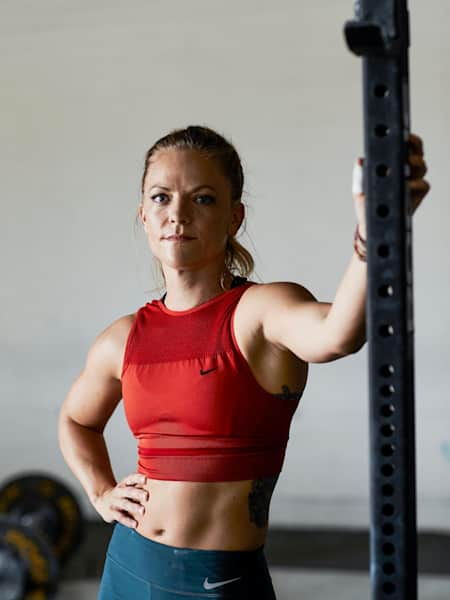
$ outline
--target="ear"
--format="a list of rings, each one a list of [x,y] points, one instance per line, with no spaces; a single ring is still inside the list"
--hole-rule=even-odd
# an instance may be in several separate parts
[[[229,234],[233,236],[237,233],[241,225],[245,215],[245,206],[240,202],[233,206],[232,211],[232,216],[229,229]]]
[[[138,209],[138,213],[142,223],[144,226],[145,228],[146,220],[143,204],[141,202]]]

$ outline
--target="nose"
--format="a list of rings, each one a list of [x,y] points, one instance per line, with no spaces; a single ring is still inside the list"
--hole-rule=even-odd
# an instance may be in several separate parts
[[[189,210],[186,203],[181,199],[176,200],[178,201],[173,200],[170,205],[169,214],[169,219],[171,223],[189,223],[190,219]]]

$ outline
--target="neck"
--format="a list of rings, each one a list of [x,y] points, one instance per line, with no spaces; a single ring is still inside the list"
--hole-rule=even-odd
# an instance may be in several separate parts
[[[223,276],[221,275],[213,280],[205,281],[207,280],[197,281],[182,279],[178,281],[177,285],[166,279],[166,292],[162,298],[163,302],[170,310],[179,311],[188,310],[206,302],[211,299],[231,289],[232,284],[234,277],[228,270]],[[221,285],[222,280],[223,286]]]

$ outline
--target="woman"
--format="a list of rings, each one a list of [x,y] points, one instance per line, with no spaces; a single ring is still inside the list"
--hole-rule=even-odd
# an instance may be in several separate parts
[[[59,425],[60,446],[67,463],[82,484],[92,504],[106,522],[116,522],[108,549],[99,594],[99,599],[192,598],[274,599],[275,595],[264,554],[270,500],[283,463],[290,423],[306,384],[309,363],[329,362],[358,351],[365,342],[365,306],[366,284],[364,194],[353,190],[359,230],[353,242],[354,251],[333,303],[320,302],[302,285],[290,282],[259,284],[246,280],[253,268],[252,256],[234,239],[244,219],[242,166],[235,148],[219,134],[205,127],[194,126],[174,131],[161,139],[146,154],[138,216],[163,276],[167,293],[131,314],[117,319],[97,337],[88,353],[85,367],[74,382],[61,409]],[[116,483],[102,433],[122,396],[128,423],[138,441],[138,470]],[[426,170],[420,138],[411,135],[409,160],[413,211],[428,191],[429,185],[422,179]]]

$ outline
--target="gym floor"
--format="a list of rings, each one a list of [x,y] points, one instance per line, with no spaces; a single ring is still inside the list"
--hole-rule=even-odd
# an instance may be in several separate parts
[[[367,600],[371,599],[369,575],[358,572],[340,572],[297,569],[269,566],[278,600]],[[419,600],[450,600],[450,577],[425,575],[419,575]],[[96,600],[99,580],[86,580],[84,581],[68,581],[61,584],[58,600]]]

